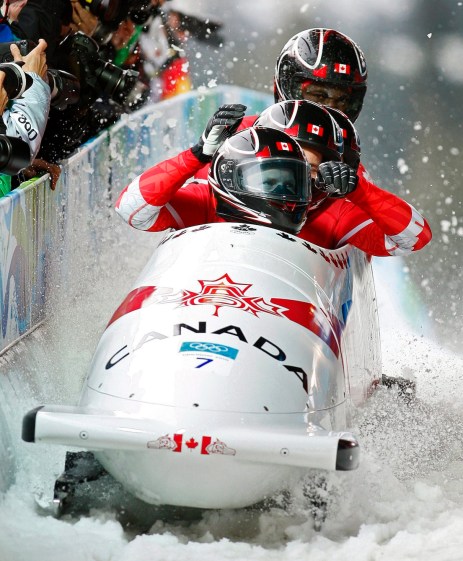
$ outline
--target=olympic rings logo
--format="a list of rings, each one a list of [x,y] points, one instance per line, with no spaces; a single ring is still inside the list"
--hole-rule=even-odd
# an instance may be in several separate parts
[[[190,348],[200,351],[207,351],[215,353],[229,352],[229,348],[225,346],[220,345],[211,343],[193,342],[194,343],[189,343]]]

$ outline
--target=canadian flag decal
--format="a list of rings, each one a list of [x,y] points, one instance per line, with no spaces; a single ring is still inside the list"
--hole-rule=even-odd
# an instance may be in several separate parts
[[[293,151],[293,147],[291,145],[286,142],[277,142],[276,145],[279,151],[280,150],[289,151]]]
[[[173,452],[181,453],[184,443],[189,454],[199,451],[201,455],[225,455],[232,456],[236,455],[236,450],[230,447],[224,442],[217,438],[213,441],[212,436],[202,436],[200,441],[194,437],[184,439],[184,435],[180,433],[175,433],[172,437],[168,434],[163,435],[151,441],[147,441],[147,448],[162,450],[167,450]]]
[[[210,436],[203,436],[202,439],[201,450],[201,454],[208,455],[209,455],[207,448],[211,443],[212,439]]]
[[[335,63],[334,67],[334,71],[337,73],[344,74],[350,74],[350,65],[341,63]]]
[[[181,434],[174,434],[173,437],[174,442],[176,443],[176,448],[172,451],[176,452],[180,452],[182,451],[182,447],[183,435]]]
[[[307,130],[308,132],[319,136],[323,136],[324,129],[320,126],[312,124],[308,124],[307,126]]]

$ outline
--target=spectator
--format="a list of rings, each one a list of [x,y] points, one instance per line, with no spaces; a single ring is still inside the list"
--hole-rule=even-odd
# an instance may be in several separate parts
[[[72,21],[69,27],[74,32],[80,31],[91,37],[96,31],[98,27],[99,22],[98,17],[93,14],[89,11],[84,8],[78,0],[71,0],[72,10]]]
[[[29,164],[33,161],[39,149],[44,132],[46,128],[51,96],[50,88],[46,82],[47,66],[45,52],[48,44],[41,38],[38,45],[28,54],[23,56],[16,45],[11,45],[11,52],[15,61],[24,63],[22,67],[23,71],[32,78],[32,85],[24,91],[21,97],[7,102],[6,93],[3,87],[0,91],[3,109],[2,116],[6,136],[22,139],[29,147],[30,156]],[[2,195],[8,193],[12,188],[11,176],[2,174],[0,178]],[[5,76],[3,72],[0,73],[2,84]]]
[[[178,12],[173,10],[163,10],[164,0],[157,2],[152,2],[156,5],[149,23],[139,40],[144,60],[144,71],[150,80],[151,100],[156,102],[192,90],[192,80],[188,61],[186,57],[184,48],[188,35]]]
[[[61,28],[63,20],[71,21],[72,17],[72,9],[69,0],[29,0],[22,9],[15,22],[12,23],[12,29],[16,37],[29,40],[37,44],[41,37],[47,42],[47,62],[51,68],[59,68],[56,58],[56,50],[58,45],[61,40]]]
[[[10,25],[17,20],[21,11],[26,5],[28,0],[8,0],[10,1],[0,3],[0,42],[10,42],[15,40],[16,38]]]
[[[109,96],[104,94],[93,104],[89,126],[90,134],[94,135],[115,122],[122,114],[134,111],[149,101],[150,93],[149,79],[145,76],[139,43],[142,26],[134,23],[128,16],[112,34],[110,40],[101,49],[102,54],[115,65],[124,70],[138,72],[138,77],[132,89],[125,98],[117,103]]]
[[[6,108],[6,106],[8,102],[8,96],[6,91],[3,86],[3,82],[5,78],[5,73],[0,71],[0,113],[2,116]]]
[[[39,158],[35,158],[30,166],[21,171],[22,180],[27,180],[42,176],[43,175],[48,173],[50,176],[50,189],[55,190],[58,180],[61,174],[61,167],[57,164],[51,163]]]
[[[80,3],[69,0],[30,0],[20,17],[16,29],[22,38],[35,41],[39,32],[43,30],[53,43],[52,57],[53,69],[67,72],[76,77],[80,91],[77,99],[70,103],[57,107],[52,104],[46,129],[38,159],[55,164],[70,155],[84,142],[110,123],[115,121],[120,114],[116,108],[102,124],[98,118],[92,119],[93,105],[98,98],[115,84],[121,89],[129,89],[131,85],[131,78],[119,80],[116,70],[110,73],[111,67],[101,72],[107,61],[100,54],[98,45],[85,32],[74,33],[79,28],[92,33],[100,21],[94,14],[82,7]],[[105,7],[100,5],[99,10],[104,14]],[[123,13],[127,12],[128,8],[124,7]],[[94,127],[95,122],[99,128]]]
[[[3,82],[5,78],[5,74],[2,72],[0,72],[0,114],[3,115],[5,109],[8,102],[8,98],[7,93],[3,86]],[[0,197],[6,195],[11,189],[11,183],[8,179],[8,176],[4,176],[3,174],[0,174]]]

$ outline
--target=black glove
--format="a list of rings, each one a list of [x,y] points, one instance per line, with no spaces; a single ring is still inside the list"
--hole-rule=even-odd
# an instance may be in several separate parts
[[[358,180],[355,170],[343,162],[330,161],[320,164],[315,182],[315,187],[321,191],[328,193],[329,197],[336,198],[340,198],[345,197],[356,189]]]
[[[209,120],[205,129],[201,137],[196,144],[191,149],[194,155],[202,162],[206,163],[211,161],[214,154],[227,138],[234,134],[239,126],[245,114],[246,106],[239,104],[227,104],[220,107]]]

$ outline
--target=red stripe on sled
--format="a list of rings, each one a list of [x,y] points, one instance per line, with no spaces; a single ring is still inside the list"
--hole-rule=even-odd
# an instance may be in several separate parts
[[[327,316],[313,304],[294,300],[275,298],[270,300],[270,302],[280,307],[287,308],[279,313],[283,316],[311,331],[323,340],[331,349],[337,358],[340,354],[339,341],[342,330],[342,326],[338,319],[334,316]],[[142,307],[144,301],[152,295],[158,288],[154,286],[145,286],[136,289],[129,293],[113,315],[107,327],[123,316]]]
[[[323,340],[338,358],[340,351],[338,339],[342,328],[337,320],[334,327],[325,315],[314,305],[310,303],[293,300],[273,298],[270,302],[288,309],[281,313],[290,320],[299,324],[312,332]]]
[[[156,289],[156,286],[148,286],[144,287],[140,287],[130,292],[119,307],[117,309],[111,318],[107,326],[108,327],[118,319],[123,316],[131,312],[141,308],[144,301],[153,294]]]

